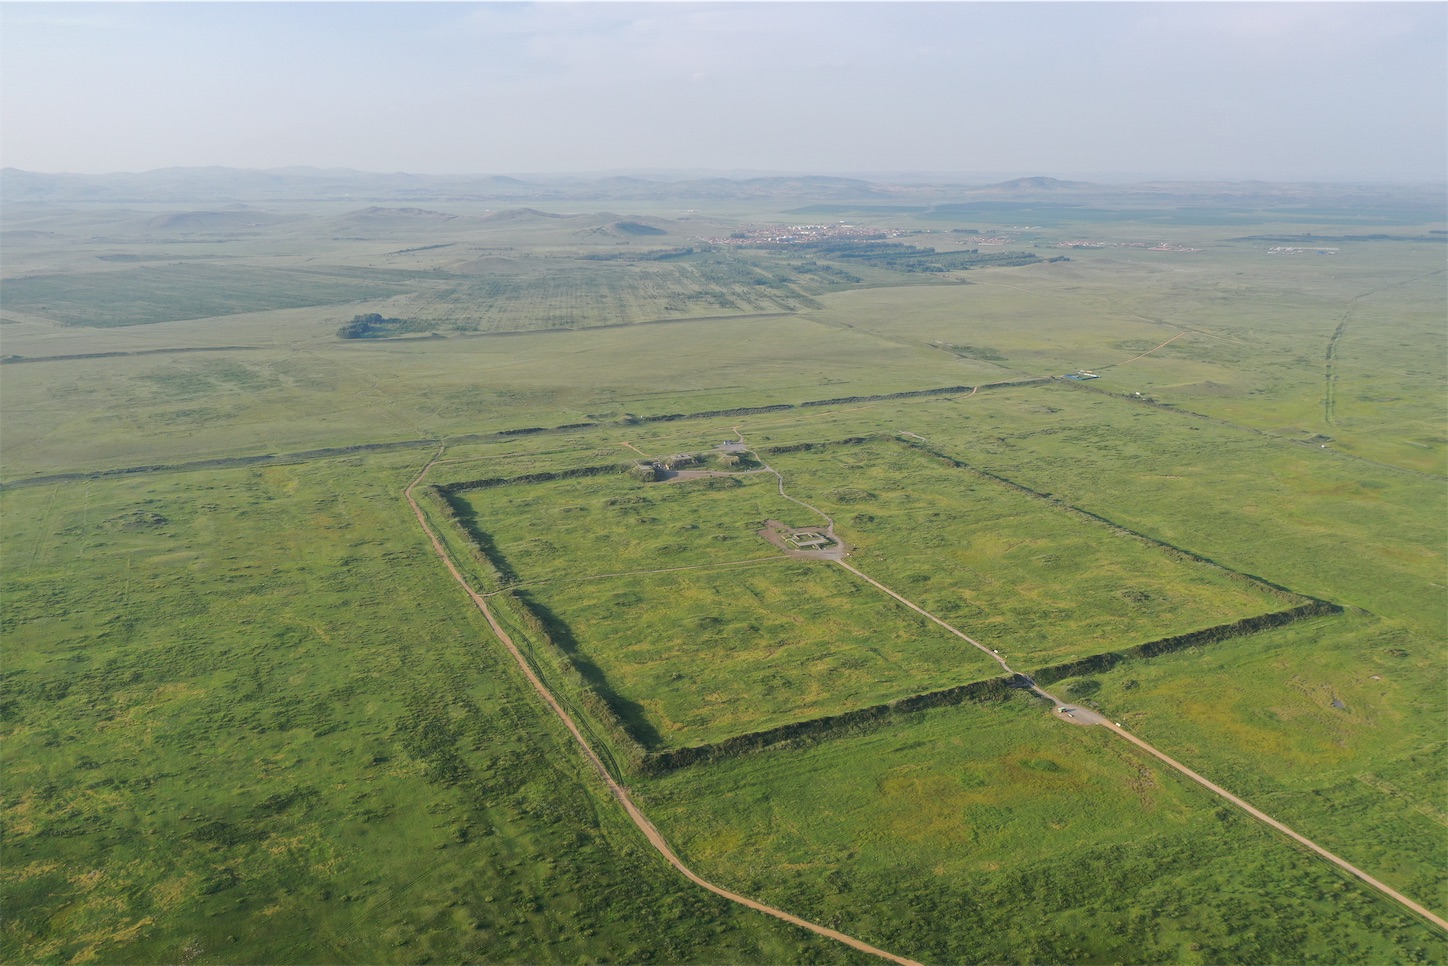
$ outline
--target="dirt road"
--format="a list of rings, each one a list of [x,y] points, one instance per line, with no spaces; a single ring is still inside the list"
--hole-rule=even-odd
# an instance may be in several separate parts
[[[1448,921],[1439,916],[1236,796],[1188,768],[1104,716],[1092,710],[1065,703],[1039,686],[1027,675],[1014,671],[996,649],[988,648],[961,631],[843,560],[839,559],[834,562],[874,586],[910,609],[920,614],[990,656],[1011,676],[1018,675],[1030,684],[1029,690],[1053,705],[1057,719],[1079,726],[1103,726],[1270,827],[1284,834],[1440,928],[1448,931]],[[828,521],[832,532],[834,523],[827,515],[806,503],[785,495],[783,475],[770,469],[779,478],[780,495],[812,510]]]
[[[675,868],[693,883],[726,899],[903,966],[920,966],[912,961],[877,948],[839,932],[811,922],[710,883],[685,866],[658,831],[636,805],[626,789],[615,780],[579,729],[578,725],[539,678],[487,605],[486,600],[467,583],[413,496],[413,490],[440,459],[441,450],[403,491],[405,498],[440,559],[474,603],[535,690],[573,736],[618,803],[651,844]],[[1446,932],[1448,921],[1190,769],[1095,711],[1064,703],[1023,674],[1013,670],[1003,656],[841,559],[834,559],[835,563],[991,657],[1008,675],[1022,677],[1034,694],[1051,703],[1059,720],[1078,726],[1103,726],[1226,801],[1317,854]],[[817,508],[785,493],[784,477],[765,463],[761,469],[777,476],[780,495],[824,518],[830,536],[835,540],[833,519]],[[741,443],[744,435],[735,427]]]
[[[891,589],[843,560],[836,560],[839,565],[882,591],[910,609],[920,614],[980,650],[996,662],[1009,674],[1014,675],[1015,673],[997,651],[981,644],[951,625],[905,598]]]
[[[1178,334],[1147,351],[1127,359],[1117,362],[1099,366],[1093,371],[1098,371],[1123,365],[1139,360],[1151,354],[1188,334],[1185,330],[1178,333]]]
[[[779,496],[805,508],[822,518],[826,523],[825,533],[838,545],[844,546],[844,542],[836,535],[834,530],[835,524],[833,518],[816,507],[786,493],[783,476],[776,470],[763,460],[757,452],[748,448],[744,436],[737,425],[730,429],[735,433],[739,441],[760,465],[758,469],[752,472],[766,472],[774,475],[777,479]],[[835,559],[831,556],[826,559]]]
[[[661,834],[635,804],[627,790],[614,779],[583,735],[577,724],[536,674],[512,639],[497,621],[485,599],[468,584],[414,498],[413,491],[436,462],[434,457],[405,489],[404,496],[436,553],[452,576],[468,595],[535,690],[573,736],[588,761],[593,765],[615,799],[653,847],[679,872],[696,885],[733,902],[837,941],[863,952],[906,966],[922,966],[914,961],[892,954],[832,929],[811,922],[710,883],[685,866]]]
[[[1417,903],[1257,809],[1251,805],[1173,759],[1143,740],[1129,733],[1118,724],[1103,719],[1101,723],[1119,735],[1176,770],[1254,817],[1316,853],[1442,929],[1448,930],[1448,922]]]
[[[1062,701],[1032,682],[1030,690],[1044,699],[1051,701],[1060,720],[1079,726],[1103,726],[1245,812],[1321,856],[1440,928],[1448,930],[1448,922],[1417,903],[1214,783],[1185,766],[1098,712]],[[931,614],[842,560],[837,563],[902,603],[988,654],[1010,674],[1016,674],[996,651],[985,647],[951,625]]]

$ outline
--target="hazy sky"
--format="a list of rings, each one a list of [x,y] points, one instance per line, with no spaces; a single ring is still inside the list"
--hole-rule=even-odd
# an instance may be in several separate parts
[[[1079,177],[1127,175],[1296,180],[1441,180],[1448,176],[1448,3],[582,3],[246,3],[1,3],[0,11],[0,164],[40,171],[105,172],[212,164],[245,167],[300,165],[433,173],[510,173],[655,169],[751,169],[824,173],[914,171]]]

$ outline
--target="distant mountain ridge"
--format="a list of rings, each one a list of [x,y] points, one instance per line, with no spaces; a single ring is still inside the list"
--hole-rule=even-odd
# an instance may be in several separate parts
[[[979,190],[1006,193],[1027,191],[1032,192],[1088,189],[1102,187],[1085,181],[1067,181],[1049,177],[1034,176],[1021,178],[986,186]]]
[[[501,175],[428,175],[294,167],[261,170],[218,167],[196,167],[98,175],[37,173],[14,168],[0,169],[0,201],[7,203],[59,202],[220,204],[252,202],[323,201],[378,203],[502,202],[515,206],[534,202],[691,201],[903,202],[924,203],[940,200],[1047,198],[1054,202],[1103,198],[1211,202],[1243,201],[1303,204],[1324,199],[1401,197],[1404,193],[1430,198],[1444,193],[1444,186],[1284,184],[1255,181],[1189,182],[1146,182],[1119,186],[1034,175],[990,184],[893,182],[823,175],[771,175],[735,178],[716,176],[675,179],[638,177],[624,174],[571,177],[559,175],[537,176],[537,180]]]

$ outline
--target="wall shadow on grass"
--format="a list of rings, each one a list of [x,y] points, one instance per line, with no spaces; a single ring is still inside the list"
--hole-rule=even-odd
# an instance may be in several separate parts
[[[517,590],[513,596],[538,622],[538,629],[562,656],[567,663],[582,679],[586,687],[600,700],[628,738],[645,750],[656,748],[662,743],[662,738],[646,716],[645,709],[639,704],[620,695],[611,688],[606,674],[581,649],[570,627],[545,605],[524,590]],[[598,713],[599,708],[589,707],[590,712]],[[592,704],[585,695],[585,704]]]

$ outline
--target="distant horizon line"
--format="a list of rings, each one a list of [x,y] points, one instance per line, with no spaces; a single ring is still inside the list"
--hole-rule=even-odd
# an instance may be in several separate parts
[[[823,171],[815,169],[698,168],[641,167],[558,171],[423,172],[400,169],[386,171],[337,166],[327,167],[305,164],[253,167],[223,164],[199,164],[98,172],[35,169],[11,165],[0,166],[0,174],[13,173],[72,178],[140,177],[178,172],[304,173],[454,180],[482,179],[541,180],[625,178],[671,182],[706,179],[737,181],[783,178],[850,180],[873,183],[879,178],[923,185],[940,184],[985,186],[1030,181],[1067,185],[1116,186],[1159,183],[1180,184],[1363,185],[1433,186],[1448,185],[1448,179],[1368,177],[1345,178],[1181,175],[1117,172],[1102,172],[1064,176],[1041,174],[1012,175],[998,172],[960,172],[900,169],[861,171]]]

